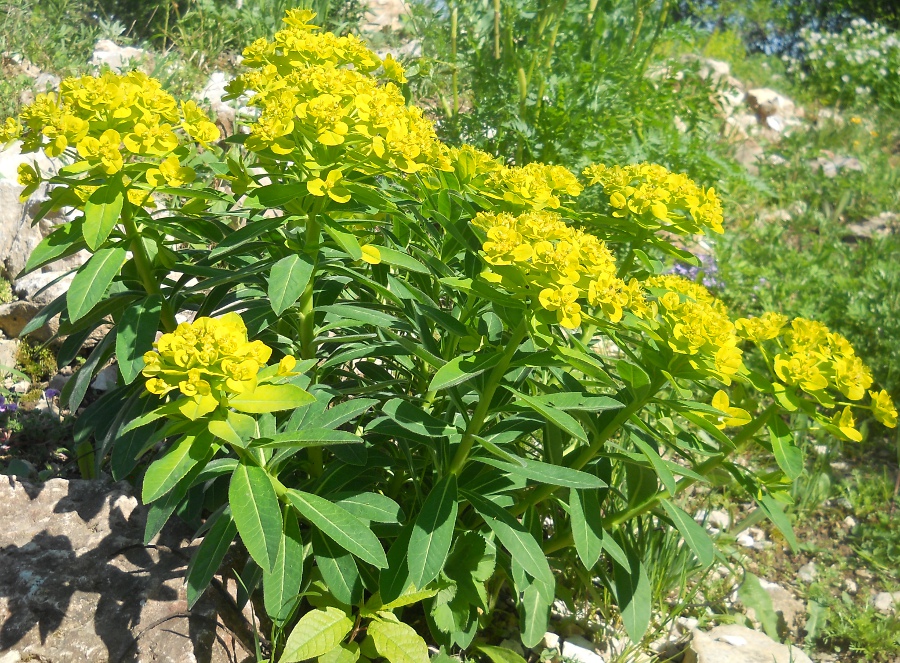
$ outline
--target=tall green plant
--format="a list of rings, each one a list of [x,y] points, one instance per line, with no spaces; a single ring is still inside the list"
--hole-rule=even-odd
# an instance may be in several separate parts
[[[76,410],[94,373],[115,356],[122,385],[89,406],[79,420],[76,437],[117,478],[141,476],[149,542],[173,513],[204,518],[204,538],[187,572],[188,603],[198,600],[237,536],[250,555],[266,610],[280,634],[272,657],[283,663],[311,659],[427,661],[425,634],[444,646],[468,649],[507,595],[516,602],[524,645],[535,646],[546,631],[559,573],[574,568],[606,588],[631,639],[639,643],[653,620],[650,547],[634,524],[647,517],[678,534],[701,568],[714,563],[715,548],[703,528],[676,504],[682,491],[720,469],[728,472],[796,546],[781,505],[803,462],[780,412],[803,410],[818,427],[855,440],[854,411],[865,408],[890,425],[897,415],[885,392],[866,394],[872,378],[846,341],[815,322],[774,315],[733,322],[721,302],[696,283],[660,274],[663,254],[695,262],[672,238],[724,230],[716,193],[659,166],[590,167],[580,179],[561,166],[509,167],[473,147],[450,148],[440,142],[420,108],[406,105],[400,89],[405,73],[392,57],[379,58],[355,38],[316,33],[310,12],[288,11],[286,30],[245,50],[246,73],[230,87],[235,96],[250,90],[261,114],[250,130],[216,147],[217,129],[194,103],[177,103],[141,73],[68,80],[4,127],[5,138],[23,137],[24,148],[71,161],[53,177],[25,164],[19,174],[27,196],[45,179],[56,185],[42,212],[65,205],[82,211],[76,220],[56,230],[33,252],[27,272],[84,248],[93,253],[65,293],[47,307],[24,332],[59,313],[64,359],[97,327],[112,318],[114,328],[67,384],[61,399]],[[751,443],[771,450],[781,471],[756,476],[732,458]],[[597,206],[578,212],[572,204],[589,186]],[[743,353],[760,353],[764,373],[747,369]]]

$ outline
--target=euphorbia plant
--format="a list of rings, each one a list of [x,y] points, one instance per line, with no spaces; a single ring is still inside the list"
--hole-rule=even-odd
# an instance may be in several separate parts
[[[190,102],[180,106],[140,73],[65,80],[59,94],[41,95],[5,133],[70,162],[52,177],[23,166],[23,183],[53,185],[43,211],[70,205],[82,213],[49,236],[30,257],[29,272],[84,247],[93,253],[66,292],[30,325],[60,313],[61,361],[70,361],[91,331],[108,319],[115,326],[68,385],[62,399],[77,409],[94,372],[115,356],[121,384],[82,413],[75,435],[116,478],[141,476],[150,540],[174,512],[190,520],[205,514],[204,538],[186,575],[190,603],[200,597],[236,536],[248,551],[269,617],[289,637],[275,643],[277,661],[427,660],[423,624],[438,644],[467,649],[505,592],[516,600],[526,647],[541,640],[557,592],[555,571],[575,565],[611,590],[628,634],[638,642],[652,621],[647,572],[629,522],[648,513],[679,532],[703,566],[715,559],[712,540],[675,502],[685,488],[724,468],[792,542],[784,489],[802,470],[802,460],[782,412],[800,411],[840,438],[858,439],[853,411],[868,408],[885,425],[896,425],[896,411],[885,392],[870,392],[872,377],[846,341],[815,322],[771,315],[733,322],[723,304],[701,285],[663,273],[666,256],[696,263],[679,238],[724,228],[717,194],[659,166],[589,167],[582,180],[558,165],[508,166],[473,148],[443,146],[420,110],[404,104],[403,71],[390,57],[382,61],[355,38],[317,33],[310,12],[291,10],[274,41],[258,40],[245,51],[246,72],[230,86],[233,95],[249,92],[260,117],[215,148],[212,123]],[[758,477],[732,460],[738,451],[755,442],[773,453],[781,471]],[[749,370],[743,359],[758,351],[765,373]]]

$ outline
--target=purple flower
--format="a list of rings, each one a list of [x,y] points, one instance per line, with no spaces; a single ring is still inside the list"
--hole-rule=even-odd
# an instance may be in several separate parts
[[[58,390],[53,388],[49,388],[44,391],[44,395],[45,399],[49,400],[60,395],[61,392]]]

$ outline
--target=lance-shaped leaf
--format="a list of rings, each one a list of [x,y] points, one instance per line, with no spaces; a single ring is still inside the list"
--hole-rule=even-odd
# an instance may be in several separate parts
[[[421,636],[409,625],[399,622],[376,619],[371,622],[368,628],[368,634],[372,637],[375,648],[379,655],[392,663],[429,663],[429,656],[427,644]]]
[[[277,495],[266,470],[257,466],[242,463],[234,470],[229,487],[229,501],[235,523],[247,550],[264,572],[272,572],[277,559],[279,547],[282,537],[282,519]]]
[[[143,354],[151,349],[159,324],[161,314],[162,298],[157,295],[152,295],[141,301],[137,302],[126,309],[123,314],[117,330],[116,345],[116,357],[120,371],[126,384],[131,384],[144,367]]]
[[[122,212],[124,201],[124,192],[118,179],[114,179],[107,184],[96,189],[90,196],[84,206],[83,236],[87,245],[91,251],[96,251],[108,237],[118,221]]]
[[[229,511],[225,509],[217,514],[214,521],[208,530],[189,565],[186,576],[188,609],[192,608],[202,595],[218,569],[237,533],[237,529]]]
[[[535,647],[541,640],[548,629],[551,603],[553,601],[544,595],[537,584],[532,584],[525,589],[521,599],[522,619],[522,642],[527,648]]]
[[[126,252],[123,247],[102,249],[94,254],[75,276],[66,295],[66,300],[70,321],[74,322],[82,318],[100,301],[119,272],[126,259]]]
[[[614,572],[616,596],[619,609],[625,628],[632,642],[636,643],[640,642],[650,623],[652,603],[652,593],[646,570],[641,562],[640,558],[632,553],[629,557],[629,563],[627,567],[614,562]]]
[[[343,548],[365,561],[379,568],[385,568],[387,564],[385,553],[378,539],[368,526],[345,509],[328,500],[316,495],[296,490],[288,490],[287,494],[291,502],[300,514]]]
[[[583,442],[587,442],[587,436],[581,424],[573,417],[565,412],[547,404],[538,399],[527,395],[508,387],[505,388],[516,395],[517,399],[542,415],[545,419],[573,437]]]
[[[707,568],[714,562],[715,552],[713,543],[705,529],[686,513],[668,500],[663,500],[662,505],[689,547],[695,554],[702,565]]]
[[[519,476],[542,483],[557,486],[583,489],[600,488],[607,487],[606,483],[594,475],[570,468],[546,463],[525,458],[517,458],[517,463],[505,462],[496,458],[480,457],[473,460],[495,467],[515,476]]]
[[[364,589],[358,566],[353,556],[340,546],[317,530],[313,530],[312,543],[317,567],[330,593],[340,602],[347,605],[354,605],[362,599]]]
[[[769,435],[776,461],[787,477],[792,481],[798,478],[804,469],[803,454],[801,450],[794,445],[792,432],[780,417],[771,417],[768,426]]]
[[[313,396],[295,384],[283,384],[277,385],[265,384],[257,386],[255,390],[250,392],[233,396],[229,400],[230,406],[241,412],[259,414],[293,409],[315,401]]]
[[[214,438],[208,432],[204,431],[196,435],[189,434],[182,437],[168,449],[164,455],[149,466],[145,474],[142,489],[142,500],[145,504],[155,501],[167,493],[201,461],[205,459]]]
[[[307,285],[313,272],[313,265],[307,256],[294,254],[281,259],[272,266],[268,287],[268,294],[272,308],[276,315],[280,315],[294,304],[300,297]]]
[[[332,607],[321,609],[311,610],[302,617],[291,632],[285,645],[284,652],[278,663],[297,663],[326,654],[334,649],[351,631],[354,623],[343,610]]]
[[[457,484],[455,475],[451,474],[434,486],[426,499],[416,520],[409,542],[409,569],[411,583],[418,588],[422,588],[436,578],[441,571],[450,549],[458,510]]]
[[[302,584],[303,560],[303,544],[298,522],[295,514],[289,510],[284,513],[284,525],[275,565],[271,572],[263,571],[264,605],[269,616],[276,622],[282,622],[288,618]]]

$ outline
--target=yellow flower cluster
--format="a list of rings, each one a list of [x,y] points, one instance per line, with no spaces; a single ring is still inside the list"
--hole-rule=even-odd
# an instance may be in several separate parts
[[[699,284],[679,276],[666,275],[649,278],[645,283],[646,287],[660,291],[657,298],[660,316],[668,332],[668,346],[677,353],[706,359],[705,364],[693,359],[690,364],[695,368],[706,370],[728,385],[731,377],[739,372],[743,366],[742,352],[737,346],[738,336],[724,304],[713,296],[706,288]]]
[[[382,61],[354,35],[338,37],[330,33],[320,33],[309,22],[316,14],[307,10],[290,10],[284,20],[288,27],[276,33],[272,42],[261,38],[244,50],[244,64],[254,69],[229,84],[229,94],[235,97],[248,90],[256,92],[250,102],[262,111],[246,142],[247,148],[256,152],[267,150],[282,156],[306,153],[304,163],[333,161],[334,155],[316,147],[342,146],[341,163],[364,172],[376,173],[392,167],[409,174],[430,166],[446,170],[451,168],[446,149],[437,138],[432,124],[418,107],[407,106],[400,90],[393,82],[381,84],[371,73],[381,67],[385,76],[400,81],[404,81],[402,68],[391,57]]]
[[[478,213],[472,223],[486,234],[483,244],[484,258],[493,268],[485,276],[514,292],[529,292],[536,295],[542,309],[556,313],[557,322],[566,328],[574,329],[580,326],[582,318],[582,302],[595,306],[612,322],[619,322],[626,307],[639,316],[651,315],[651,308],[645,300],[642,288],[636,280],[626,283],[617,277],[614,257],[603,241],[565,223],[559,214],[544,210],[526,212],[515,216],[508,213]]]
[[[560,205],[560,195],[578,196],[584,188],[569,170],[562,166],[542,164],[534,162],[521,167],[508,167],[499,164],[488,176],[486,193],[498,197],[517,206],[529,207],[538,210],[546,208],[557,209]]]
[[[252,392],[257,386],[258,374],[270,357],[273,350],[259,340],[248,342],[246,325],[237,313],[228,313],[219,318],[201,317],[190,323],[181,323],[174,332],[165,334],[154,344],[155,350],[145,353],[143,375],[148,378],[146,388],[151,394],[164,395],[174,390],[195,401],[208,412],[216,408],[228,395]],[[295,358],[288,356],[281,360],[278,375],[288,375],[295,364]]]
[[[724,232],[722,206],[714,189],[703,189],[686,175],[673,173],[660,165],[643,163],[633,165],[608,167],[600,164],[587,167],[582,173],[589,179],[589,185],[601,185],[614,211],[613,216],[621,218],[630,217],[643,228],[652,231],[663,229],[681,235],[703,234],[706,228],[720,234]]]
[[[193,179],[194,171],[181,165],[174,152],[186,141],[175,132],[180,128],[191,140],[204,146],[220,137],[218,129],[192,101],[178,105],[171,95],[162,90],[160,82],[137,70],[124,75],[108,72],[96,77],[73,77],[63,80],[58,93],[39,94],[33,103],[25,107],[20,114],[20,122],[9,119],[0,131],[0,143],[22,137],[24,153],[42,151],[50,158],[68,154],[85,165],[94,174],[113,175],[123,170],[127,160],[142,157],[158,166],[147,171],[146,178],[151,186],[178,186]],[[19,182],[27,187],[41,178],[32,168],[20,173]]]
[[[786,386],[798,388],[812,396],[822,405],[833,406],[834,402],[826,391],[832,388],[851,401],[861,401],[873,383],[871,372],[845,337],[829,330],[823,323],[802,318],[795,318],[786,330],[787,317],[776,313],[766,313],[758,318],[740,319],[736,323],[742,337],[761,345],[764,341],[775,341],[774,347],[773,370],[779,381]],[[871,402],[869,406],[877,420],[889,427],[896,427],[897,411],[889,394],[883,390],[881,392],[869,391]],[[855,421],[849,404],[834,413],[831,423],[850,439],[859,441],[862,435],[855,429]]]

